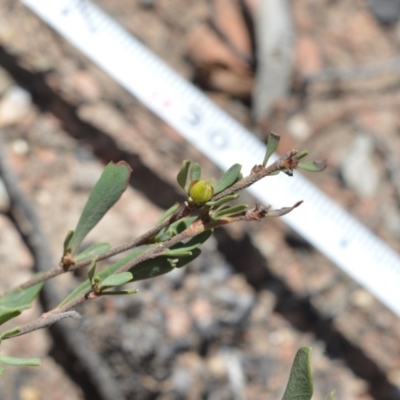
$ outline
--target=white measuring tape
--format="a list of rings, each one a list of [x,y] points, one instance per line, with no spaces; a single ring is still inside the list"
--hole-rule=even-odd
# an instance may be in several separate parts
[[[219,108],[196,88],[176,73],[123,28],[95,5],[86,0],[21,0],[38,15],[162,119],[168,123],[224,171],[237,161],[248,171],[263,160],[266,148],[263,143]],[[301,235],[379,299],[400,317],[400,258],[398,254],[374,235],[355,219],[333,202],[297,172],[294,180],[280,175],[256,184],[248,190],[261,201],[278,206],[288,206],[300,199],[306,200],[301,208],[284,217],[285,221]]]

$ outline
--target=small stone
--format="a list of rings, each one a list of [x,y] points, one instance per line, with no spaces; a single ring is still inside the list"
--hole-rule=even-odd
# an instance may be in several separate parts
[[[100,99],[102,94],[101,88],[98,83],[93,76],[93,75],[86,71],[77,71],[72,75],[71,80],[73,86],[75,90],[77,90],[80,95],[86,100],[92,101],[96,101]]]
[[[187,370],[187,368],[183,368],[179,367],[181,368],[175,368],[172,374],[171,378],[171,382],[174,392],[182,396],[186,397],[190,391],[190,389],[193,383],[191,375],[191,371]]]
[[[22,139],[16,139],[12,144],[12,148],[15,154],[22,155],[26,155],[29,151],[29,145],[26,140]]]
[[[297,40],[295,54],[295,62],[300,75],[305,76],[309,75],[314,74],[320,71],[322,67],[322,62],[320,50],[318,45],[314,38],[309,35],[301,35]]]
[[[14,86],[7,90],[4,95],[0,102],[0,127],[3,127],[17,123],[27,116],[30,110],[31,102],[31,95],[26,91],[18,86]]]
[[[373,297],[370,293],[363,289],[358,289],[353,292],[350,298],[351,303],[354,305],[358,307],[367,309],[367,308],[371,307],[374,302],[374,298]]]
[[[177,307],[169,306],[166,311],[166,326],[169,336],[176,338],[186,336],[189,334],[191,326],[191,322],[187,312],[184,310]]]
[[[306,140],[310,137],[311,133],[311,129],[310,126],[304,117],[300,115],[294,115],[294,116],[290,118],[287,124],[287,127],[288,131],[295,139],[300,140]]]
[[[359,134],[354,140],[350,147],[347,155],[344,159],[342,169],[343,177],[347,185],[351,188],[363,199],[370,197],[377,192],[380,179],[377,169],[373,162],[372,158],[374,151],[374,144],[372,140],[369,136]]]
[[[223,380],[227,379],[228,372],[227,370],[227,366],[223,358],[219,355],[213,355],[208,361],[208,368],[214,378],[215,379],[219,380]]]
[[[39,389],[32,386],[24,386],[26,387],[22,387],[20,391],[20,399],[23,400],[38,400],[42,399],[43,394]]]

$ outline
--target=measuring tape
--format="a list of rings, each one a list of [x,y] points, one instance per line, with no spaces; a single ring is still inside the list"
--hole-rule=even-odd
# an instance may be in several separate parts
[[[96,6],[87,0],[20,0],[26,5],[162,119],[170,125],[224,171],[235,162],[241,163],[246,171],[263,160],[266,148],[263,143],[219,108],[195,87],[176,73],[122,27]],[[269,178],[267,183],[259,182],[248,190],[262,202],[278,206],[288,206],[301,199],[305,200],[301,208],[283,217],[286,223],[379,299],[400,317],[400,256],[355,219],[332,201],[298,172],[295,178],[291,180],[284,174]]]

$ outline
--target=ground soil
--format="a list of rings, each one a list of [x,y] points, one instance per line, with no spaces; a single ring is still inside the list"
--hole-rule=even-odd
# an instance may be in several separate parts
[[[137,283],[139,293],[130,297],[107,298],[87,303],[78,309],[84,319],[60,325],[67,332],[80,332],[69,346],[59,331],[42,331],[1,343],[4,354],[42,357],[42,368],[8,369],[0,382],[0,399],[20,400],[134,399],[277,399],[282,394],[296,350],[301,346],[312,346],[316,399],[322,399],[335,388],[338,399],[400,399],[400,319],[278,219],[257,224],[245,224],[220,231],[204,246],[203,255],[188,267],[156,279]],[[314,157],[329,159],[329,168],[323,173],[306,177],[399,253],[400,249],[400,147],[399,92],[400,75],[397,54],[400,43],[400,24],[381,25],[365,1],[333,1],[297,0],[291,8],[295,32],[294,57],[287,96],[277,99],[273,108],[258,125],[252,118],[252,86],[257,73],[252,46],[254,35],[251,24],[243,24],[243,8],[251,21],[250,2],[225,2],[169,0],[148,1],[98,0],[98,4],[185,78],[194,83],[229,114],[265,140],[270,129],[282,135],[281,153],[291,148],[307,148]],[[206,158],[28,10],[17,1],[0,0],[0,125],[8,167],[16,174],[18,184],[35,209],[48,244],[49,268],[59,261],[66,232],[74,226],[90,191],[107,162],[124,159],[134,168],[131,184],[119,203],[89,236],[87,244],[105,240],[115,246],[150,230],[165,208],[184,197],[174,180],[183,158],[201,162],[205,175],[218,178],[221,172]],[[0,291],[29,279],[35,267],[33,256],[6,210],[0,216]],[[66,296],[85,276],[84,272],[59,277],[54,283],[56,297]],[[37,316],[50,305],[43,300],[18,318],[21,324]],[[101,376],[106,376],[115,394],[100,389]],[[228,50],[232,44],[248,52],[248,59]],[[233,13],[227,24],[218,7]],[[84,365],[94,354],[96,369]],[[228,35],[216,35],[225,29]]]

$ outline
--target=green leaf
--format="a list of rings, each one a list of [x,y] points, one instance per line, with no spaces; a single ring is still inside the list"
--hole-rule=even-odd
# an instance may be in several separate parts
[[[219,193],[231,186],[237,181],[240,175],[242,166],[239,164],[234,164],[228,169],[220,180],[215,186],[214,189],[214,195]]]
[[[190,181],[192,182],[196,180],[200,180],[201,178],[201,172],[202,174],[201,166],[197,163],[195,163],[192,167],[190,171]]]
[[[10,310],[6,311],[0,310],[0,326],[9,320],[18,316],[22,313],[21,312],[20,310],[12,309],[14,310]]]
[[[191,256],[192,254],[192,252],[188,250],[174,249],[176,250],[167,249],[167,250],[163,252],[164,257],[165,256],[172,257],[180,257]]]
[[[180,268],[191,262],[201,254],[201,249],[195,249],[191,252],[192,254],[190,256],[180,257],[176,259],[172,259],[169,257],[162,256],[154,259],[150,259],[143,262],[130,269],[133,275],[133,281],[136,281],[148,279],[165,274],[171,271],[176,268]]]
[[[334,390],[330,392],[326,399],[327,400],[334,400],[334,399],[336,392],[335,390]]]
[[[159,257],[147,260],[137,265],[130,270],[133,275],[133,281],[137,281],[142,280],[153,278],[167,273],[171,271],[175,268],[177,264],[169,261],[170,259],[166,257]]]
[[[189,256],[181,257],[177,258],[179,259],[173,260],[174,264],[174,268],[181,268],[189,263],[195,259],[201,254],[201,250],[197,248],[190,252],[193,253]],[[170,258],[167,259],[170,260]]]
[[[93,259],[102,254],[107,252],[111,249],[111,245],[108,243],[99,243],[92,245],[87,248],[76,256],[74,257],[74,261],[77,262],[84,260]]]
[[[177,211],[180,205],[178,204],[180,203],[176,203],[167,210],[165,212],[160,218],[155,225],[158,226]]]
[[[311,172],[319,172],[324,170],[327,166],[327,161],[325,160],[320,160],[322,161],[317,161],[299,162],[299,163],[297,167],[298,168]]]
[[[299,161],[302,158],[306,157],[309,153],[307,150],[302,150],[304,151],[301,151],[295,155],[295,159],[296,157]]]
[[[184,160],[181,167],[180,171],[178,172],[177,179],[179,186],[187,192],[189,184],[188,179],[189,168],[192,161],[188,160]]]
[[[133,279],[133,276],[131,272],[123,272],[121,273],[112,275],[106,278],[100,282],[100,290],[105,289],[110,287],[114,287],[123,285],[129,282]]]
[[[211,219],[216,220],[217,220],[224,217],[230,216],[241,213],[246,210],[247,210],[248,206],[247,204],[240,204],[230,207],[226,207],[216,211],[216,212],[211,215]]]
[[[311,347],[301,347],[298,351],[295,357],[290,374],[289,380],[284,394],[282,400],[310,400],[313,393],[313,381],[310,362],[311,352]]]
[[[180,268],[193,260],[201,253],[199,249],[195,248],[190,255],[180,257],[175,260],[167,256],[161,256],[151,260],[147,260],[131,268],[130,271],[133,275],[133,281],[147,279],[167,273],[176,268]],[[136,258],[146,251],[158,245],[153,245],[140,249],[139,249],[123,258],[117,262],[99,272],[96,276],[103,284],[105,279],[113,274],[124,265]],[[83,282],[69,295],[62,302],[59,306],[62,306],[75,299],[90,292],[92,288],[92,285],[89,279]],[[187,246],[192,246],[197,247],[210,237],[212,233],[212,230],[208,230],[194,237],[185,244],[178,244],[172,248],[177,248]]]
[[[191,251],[197,248],[207,240],[209,239],[213,232],[213,230],[209,229],[195,236],[185,243],[178,243],[178,244],[171,247],[171,249],[166,249],[169,250],[176,250]]]
[[[103,291],[102,290],[101,295],[128,295],[137,293],[139,291],[136,289],[128,289],[126,290],[107,291]]]
[[[131,169],[126,162],[121,161],[116,164],[112,163],[108,164],[102,174],[92,191],[82,213],[74,233],[69,243],[69,249],[72,254],[75,254],[79,246],[87,235],[109,210],[119,199],[128,186]]]
[[[64,240],[63,247],[63,255],[65,256],[67,254],[68,250],[70,247],[70,242],[73,236],[74,232],[73,230],[69,230]]]
[[[168,249],[163,252],[163,255],[169,257],[190,257],[194,250],[198,249],[199,246],[209,239],[213,232],[213,229],[209,229],[195,236],[186,243],[179,243]]]
[[[240,194],[238,193],[230,195],[229,195],[222,198],[218,200],[214,201],[210,201],[206,203],[205,204],[205,205],[213,208],[218,207],[228,202],[235,200],[240,197]]]
[[[4,374],[5,370],[6,369],[0,366],[0,376],[2,376]]]
[[[89,280],[91,283],[92,285],[94,282],[94,278],[97,264],[96,260],[92,260],[88,271],[88,276]]]
[[[5,364],[7,365],[14,366],[40,366],[42,361],[38,358],[20,358],[12,357],[4,355],[0,355],[0,361]]]
[[[280,136],[271,132],[267,140],[267,148],[265,156],[262,165],[265,167],[267,165],[268,161],[271,156],[275,151],[277,148],[279,144],[280,138]]]
[[[6,331],[7,332],[0,333],[0,341],[14,335],[18,334],[21,330],[19,327],[15,327],[11,329]]]
[[[162,242],[170,239],[174,236],[182,232],[188,228],[194,222],[198,219],[197,215],[193,216],[192,216],[181,219],[168,226],[160,231],[154,238],[155,242]]]
[[[26,289],[17,289],[7,294],[0,298],[0,325],[13,318],[17,316],[24,310],[30,308],[32,302],[41,290],[43,283],[40,283]]]
[[[152,246],[149,246],[135,251],[129,254],[120,260],[108,267],[98,273],[94,279],[98,276],[100,281],[105,279],[116,271],[124,265],[141,255],[144,252],[148,250]],[[89,279],[83,282],[69,295],[61,302],[59,306],[65,305],[69,302],[86,294],[91,291],[92,285]]]

